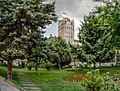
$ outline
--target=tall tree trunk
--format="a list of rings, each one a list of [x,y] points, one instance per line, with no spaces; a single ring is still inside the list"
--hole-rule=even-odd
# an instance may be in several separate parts
[[[74,66],[76,66],[75,61],[74,59]]]
[[[39,72],[38,68],[39,66],[38,62],[37,64],[36,62],[35,69],[37,71],[38,77],[40,75]]]
[[[60,60],[58,63],[59,70],[61,70]]]
[[[94,63],[94,70],[96,70],[96,63],[94,61],[93,65]]]
[[[35,69],[37,72],[38,70],[38,64],[36,62]]]
[[[13,61],[10,56],[7,60],[8,72],[7,71],[8,80],[12,80],[12,61]]]

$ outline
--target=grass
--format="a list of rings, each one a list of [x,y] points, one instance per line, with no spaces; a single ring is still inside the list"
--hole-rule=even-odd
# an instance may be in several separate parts
[[[29,77],[29,79],[30,77],[32,81],[39,86],[41,86],[39,87],[43,90],[41,91],[83,91],[85,90],[81,87],[80,83],[74,82],[70,82],[64,81],[64,77],[70,75],[70,74],[74,74],[78,73],[78,71],[72,72],[68,71],[70,72],[64,70],[58,71],[60,70],[54,70],[48,71],[45,69],[40,69],[40,76],[38,76],[36,72],[34,70],[30,71],[25,71],[24,69],[24,71]]]
[[[84,91],[84,88],[82,87],[80,82],[72,82],[64,81],[64,77],[74,74],[85,73],[88,71],[92,70],[90,69],[86,69],[74,71],[60,70],[62,71],[56,70],[52,70],[48,71],[45,69],[40,69],[40,75],[38,76],[36,71],[33,68],[30,72],[28,69],[24,68],[25,69],[19,69],[20,72],[24,72],[30,79],[42,89],[42,91]],[[100,71],[101,73],[110,72],[110,75],[113,75],[115,73],[120,73],[120,67],[116,67],[112,68],[101,68]],[[17,83],[15,84],[20,84],[20,81],[17,74],[17,69],[15,68],[13,68],[13,82]],[[6,71],[7,73],[6,69],[7,71],[6,67],[0,66],[0,75],[6,77]]]
[[[2,76],[6,78],[7,78],[7,68],[2,66],[0,66],[0,76]]]
[[[34,70],[30,71],[29,71],[25,69],[23,70],[33,82],[41,87],[43,91],[84,91],[83,87],[81,87],[80,82],[72,82],[64,81],[64,77],[65,77],[69,75],[81,73],[87,73],[85,72],[89,71],[93,69],[86,69],[74,71],[68,71],[64,70],[58,71],[60,70],[54,70],[48,71],[44,69],[40,69],[40,75],[39,77],[35,71]],[[117,67],[113,68],[101,68],[100,71],[102,73],[110,72],[111,76],[112,75],[117,72],[120,72],[120,67]]]
[[[17,73],[16,69],[13,68],[12,77],[12,82],[14,82],[16,84],[21,84],[20,80]],[[7,67],[3,66],[0,66],[0,76],[2,76],[6,78],[7,78]]]
[[[120,67],[114,67],[112,68],[101,68],[100,71],[102,73],[109,72],[111,76],[112,75],[116,73],[120,73]]]

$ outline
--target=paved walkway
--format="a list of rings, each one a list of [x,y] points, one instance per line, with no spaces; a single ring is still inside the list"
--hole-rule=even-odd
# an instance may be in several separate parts
[[[4,80],[6,79],[0,76],[0,91],[21,91],[14,86],[9,84]]]

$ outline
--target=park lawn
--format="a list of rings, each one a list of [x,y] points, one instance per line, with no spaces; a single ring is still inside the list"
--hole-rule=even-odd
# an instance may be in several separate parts
[[[45,69],[40,69],[40,76],[37,75],[36,71],[32,70],[33,71],[24,70],[24,71],[30,79],[42,89],[42,91],[84,91],[83,87],[81,87],[81,83],[79,82],[70,82],[64,81],[64,77],[69,75],[74,74],[80,73],[81,72],[77,71],[72,72],[63,70],[59,71],[60,70],[52,70],[48,71]]]
[[[6,78],[7,78],[7,68],[3,66],[0,66],[0,76],[2,76]]]
[[[29,71],[26,69],[27,70],[23,70],[32,81],[39,86],[40,86],[40,88],[44,91],[84,91],[83,87],[81,87],[81,83],[79,82],[72,82],[64,81],[64,77],[68,76],[69,75],[81,73],[87,73],[85,72],[89,71],[93,69],[84,69],[80,71],[72,71],[60,70],[62,71],[56,70],[52,70],[48,71],[45,69],[40,69],[40,76],[38,76],[36,71],[32,70],[33,71]],[[102,73],[110,72],[110,75],[113,75],[115,73],[120,73],[120,67],[116,67],[112,68],[101,68],[100,71]]]
[[[81,73],[85,73],[90,70],[92,69],[85,69],[78,71],[72,71],[60,70],[62,71],[56,70],[52,70],[48,71],[45,69],[39,69],[39,71],[40,75],[38,76],[36,71],[33,69],[30,71],[26,68],[23,69],[19,69],[19,72],[22,72],[26,74],[30,79],[42,89],[42,91],[84,91],[84,88],[82,87],[80,82],[72,82],[64,81],[64,77],[68,76],[69,75]],[[110,75],[113,75],[115,73],[120,73],[120,67],[116,67],[112,68],[101,68],[100,71],[102,73],[110,72]],[[13,82],[18,85],[19,83],[20,85],[20,81],[19,78],[17,74],[18,69],[14,68],[13,69]],[[7,70],[6,72],[7,68],[6,67],[0,66],[0,75],[6,77],[7,77],[6,74]]]
[[[116,73],[120,73],[120,67],[114,67],[110,68],[101,68],[100,71],[101,73],[105,73],[108,72],[111,74],[109,75],[114,75]]]
[[[17,73],[17,69],[15,68],[11,69],[13,70],[12,74],[13,72],[12,77],[12,82],[14,82],[16,84],[22,84],[20,81],[20,80]],[[7,78],[7,67],[3,66],[0,66],[0,76],[5,77],[3,78]]]

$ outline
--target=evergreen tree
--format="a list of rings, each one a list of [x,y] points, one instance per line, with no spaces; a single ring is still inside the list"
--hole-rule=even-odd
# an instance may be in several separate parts
[[[27,37],[23,36],[22,35],[22,40],[24,44],[22,44],[24,49],[25,49],[26,58],[28,62],[29,64],[29,62],[33,62],[35,67],[35,69],[38,73],[38,67],[40,64],[41,60],[44,56],[44,49],[45,43],[45,39],[43,35],[44,32],[41,30],[36,30],[35,32],[31,32],[27,33]]]
[[[112,54],[114,54],[112,50],[112,45],[110,41],[111,41],[112,35],[112,31],[109,31],[109,28],[111,28],[110,26],[105,24],[105,20],[104,22],[101,22],[101,18],[98,17],[98,16],[90,14],[89,16],[85,16],[84,18],[84,22],[82,22],[81,28],[79,30],[79,36],[78,34],[79,39],[82,43],[83,47],[82,45],[82,53],[81,53],[83,61],[86,61],[94,64],[94,70],[96,67],[96,62],[103,62],[110,61],[110,59],[112,59],[114,55]]]
[[[56,15],[54,11],[55,7],[55,3],[49,4],[43,3],[43,1],[41,0],[0,0],[0,51],[2,55],[1,54],[2,58],[4,56],[7,61],[8,65],[8,79],[11,80],[12,78],[12,63],[13,59],[19,58],[23,57],[24,51],[25,51],[30,48],[29,47],[29,46],[24,45],[24,41],[22,40],[26,39],[26,41],[28,37],[31,38],[31,40],[33,40],[35,41],[33,42],[30,41],[32,44],[30,45],[35,47],[33,48],[37,47],[33,45],[33,44],[36,40],[38,43],[38,38],[37,40],[34,36],[33,39],[32,38],[38,31],[40,27],[41,29],[47,27],[45,26],[50,24],[57,19]],[[38,44],[37,42],[36,44]],[[29,52],[28,50],[27,52]]]

